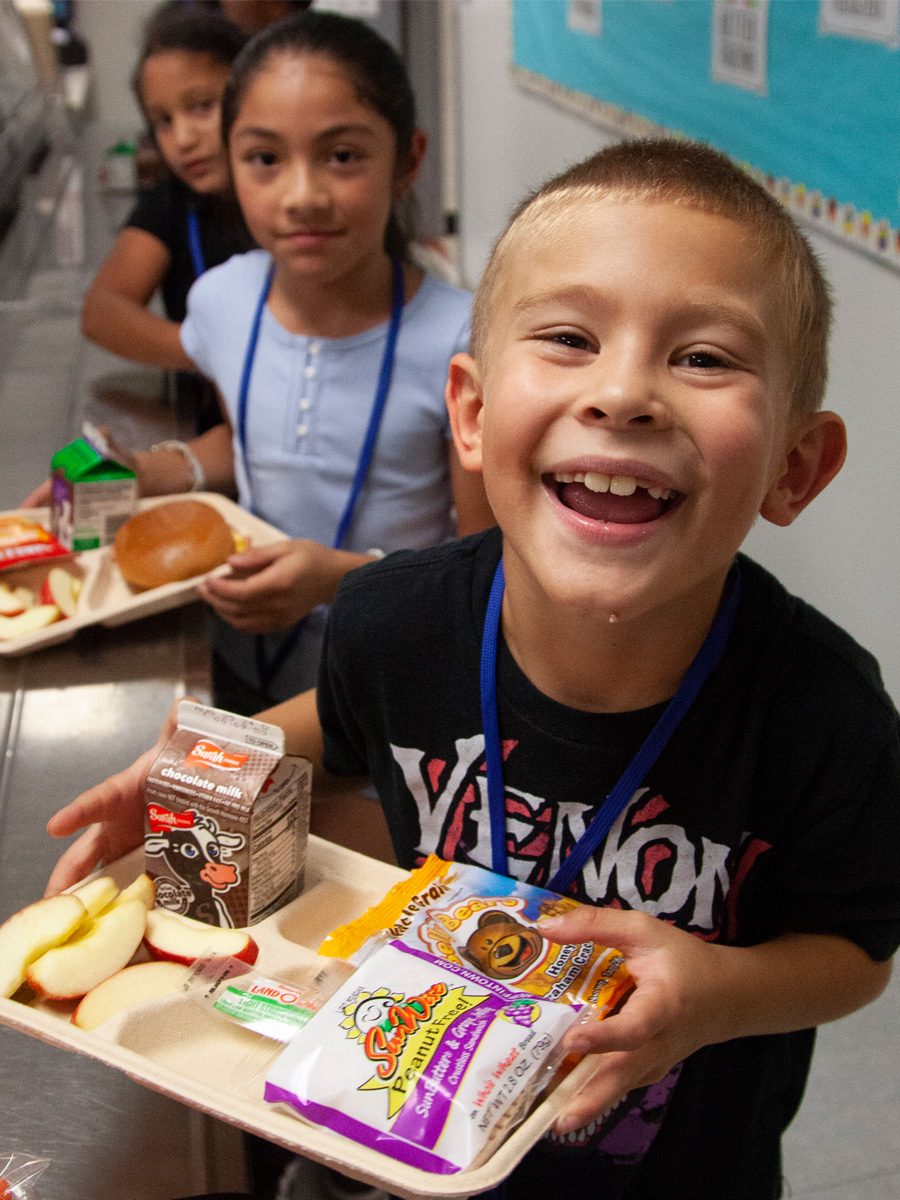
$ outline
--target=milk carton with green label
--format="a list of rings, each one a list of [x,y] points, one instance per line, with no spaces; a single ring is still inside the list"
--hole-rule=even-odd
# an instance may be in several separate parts
[[[117,462],[82,436],[56,452],[52,459],[51,531],[66,548],[78,552],[112,545],[117,530],[135,511],[137,503],[137,483],[135,472]]]

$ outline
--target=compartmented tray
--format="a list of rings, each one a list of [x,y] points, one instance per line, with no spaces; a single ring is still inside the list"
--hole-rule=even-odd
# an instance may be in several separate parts
[[[178,993],[141,1003],[115,1014],[93,1031],[83,1031],[69,1021],[76,1003],[0,999],[0,1022],[46,1042],[92,1057],[120,1070],[139,1083],[353,1177],[403,1197],[465,1197],[490,1189],[503,1180],[547,1129],[592,1069],[590,1062],[581,1063],[479,1167],[448,1175],[436,1175],[394,1160],[327,1129],[266,1103],[263,1099],[265,1063],[274,1045],[202,1008],[184,994]],[[334,927],[360,915],[407,873],[311,835],[304,893],[277,913],[251,928],[259,947],[258,970],[290,980],[291,971],[328,961],[317,956],[314,950]],[[124,887],[143,870],[143,851],[139,849],[103,870]]]
[[[38,564],[9,568],[0,574],[0,578],[11,587],[23,585],[38,593],[51,567],[59,565],[83,581],[76,614],[18,638],[0,641],[0,656],[17,656],[61,643],[71,638],[79,629],[96,624],[115,626],[172,609],[194,600],[197,584],[211,575],[227,575],[229,568],[224,565],[203,575],[145,590],[134,588],[125,581],[112,559],[109,548],[80,552],[67,559],[56,559]],[[246,537],[251,545],[258,546],[288,539],[288,535],[251,514],[226,497],[210,491],[175,496],[169,495],[139,500],[139,511],[177,499],[195,499],[208,503],[219,511],[230,526]],[[4,513],[0,516],[18,516],[49,528],[49,509],[38,508]]]

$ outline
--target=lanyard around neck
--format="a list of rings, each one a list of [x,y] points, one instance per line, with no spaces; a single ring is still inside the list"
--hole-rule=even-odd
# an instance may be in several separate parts
[[[332,549],[341,549],[350,530],[358,500],[367,478],[390,386],[404,302],[405,280],[400,259],[392,259],[392,293],[390,322],[367,426],[347,500],[338,524]],[[247,416],[250,380],[264,311],[274,275],[274,261],[268,270],[256,307],[246,350],[238,398],[236,430],[243,460],[248,492],[252,507],[252,489],[247,451]],[[305,618],[289,630],[271,663],[266,661],[264,640],[259,636],[256,640],[256,663],[261,685],[265,688],[273,682],[295,646],[305,622]]]
[[[206,267],[200,239],[198,214],[192,207],[188,212],[187,217],[188,241],[195,278],[198,278],[205,273]]]
[[[740,568],[735,560],[730,570],[721,602],[712,626],[674,696],[581,837],[546,886],[559,894],[565,894],[592,854],[598,848],[660,754],[722,656],[734,619],[740,594]],[[493,872],[508,875],[506,840],[506,811],[497,707],[496,666],[501,612],[505,581],[502,557],[495,573],[487,608],[481,649],[480,684]]]

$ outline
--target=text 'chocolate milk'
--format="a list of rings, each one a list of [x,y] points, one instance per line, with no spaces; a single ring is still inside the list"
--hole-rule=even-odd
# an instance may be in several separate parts
[[[231,928],[254,925],[296,897],[302,891],[309,822],[311,766],[305,759],[284,754],[284,732],[278,727],[185,700],[178,705],[178,728],[153,763],[145,786],[145,870],[155,880],[157,905],[210,924]]]

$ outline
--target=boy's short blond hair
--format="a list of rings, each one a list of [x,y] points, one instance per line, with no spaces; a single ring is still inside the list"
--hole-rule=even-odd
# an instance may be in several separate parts
[[[679,205],[741,222],[754,234],[760,254],[772,264],[772,289],[776,289],[783,315],[784,343],[790,365],[792,410],[799,413],[815,412],[822,404],[827,378],[827,343],[831,317],[831,296],[816,255],[785,208],[725,155],[701,143],[678,139],[650,139],[622,142],[600,152],[549,181],[520,204],[495,245],[475,297],[472,323],[471,354],[483,360],[490,340],[490,313],[493,296],[507,259],[524,233],[543,228],[548,231],[575,202],[610,199]]]

